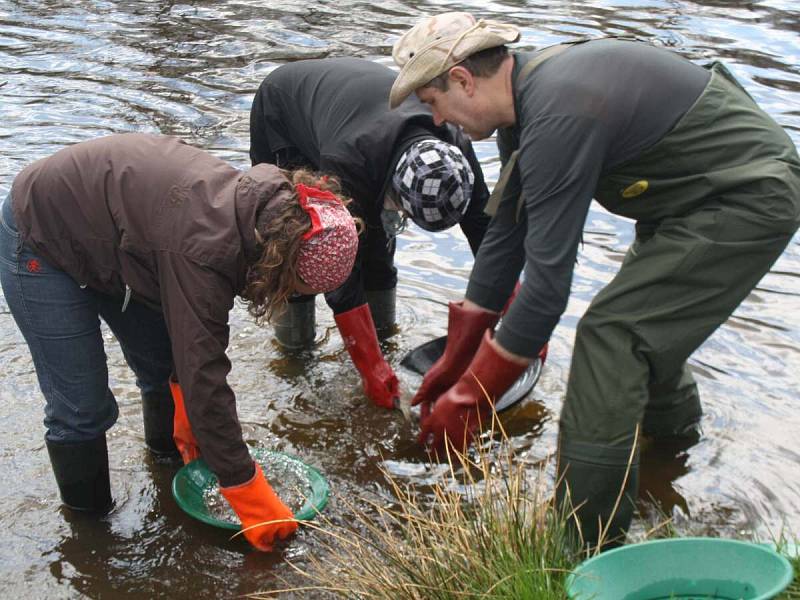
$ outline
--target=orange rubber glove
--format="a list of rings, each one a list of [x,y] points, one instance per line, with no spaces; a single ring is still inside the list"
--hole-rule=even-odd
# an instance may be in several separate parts
[[[193,460],[200,457],[199,447],[194,437],[185,408],[182,390],[179,384],[171,378],[169,383],[175,407],[173,427],[173,438],[184,463],[187,464]]]
[[[260,466],[255,463],[255,474],[248,482],[234,486],[220,488],[221,492],[239,517],[244,535],[251,545],[262,551],[271,551],[276,539],[284,539],[293,533],[298,527],[298,523],[294,518],[292,511],[281,501],[266,479]]]

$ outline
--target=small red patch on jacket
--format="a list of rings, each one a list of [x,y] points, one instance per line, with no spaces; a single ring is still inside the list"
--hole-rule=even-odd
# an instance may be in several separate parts
[[[26,264],[27,271],[31,273],[37,273],[41,272],[41,264],[39,260],[35,259],[29,259]]]

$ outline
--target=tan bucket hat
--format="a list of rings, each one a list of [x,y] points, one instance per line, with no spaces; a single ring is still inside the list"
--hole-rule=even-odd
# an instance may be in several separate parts
[[[491,20],[476,20],[474,16],[465,12],[448,12],[424,19],[404,34],[393,46],[393,59],[401,69],[390,92],[390,107],[395,108],[409,95],[455,65],[478,51],[515,42],[520,38],[520,32],[517,27]]]

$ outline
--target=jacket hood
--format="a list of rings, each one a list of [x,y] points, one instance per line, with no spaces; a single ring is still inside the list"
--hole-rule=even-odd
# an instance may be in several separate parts
[[[291,182],[277,166],[265,163],[261,163],[245,171],[226,188],[223,193],[233,195],[239,229],[241,234],[245,255],[249,263],[258,259],[260,255],[259,245],[255,233],[258,214],[268,205],[277,204],[291,200],[295,196],[294,188]]]

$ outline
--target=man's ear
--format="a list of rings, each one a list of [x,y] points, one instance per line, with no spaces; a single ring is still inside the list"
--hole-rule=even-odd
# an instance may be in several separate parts
[[[449,81],[449,85],[458,86],[466,93],[471,96],[474,91],[475,85],[474,75],[467,69],[465,67],[456,65],[450,69],[448,75]]]

